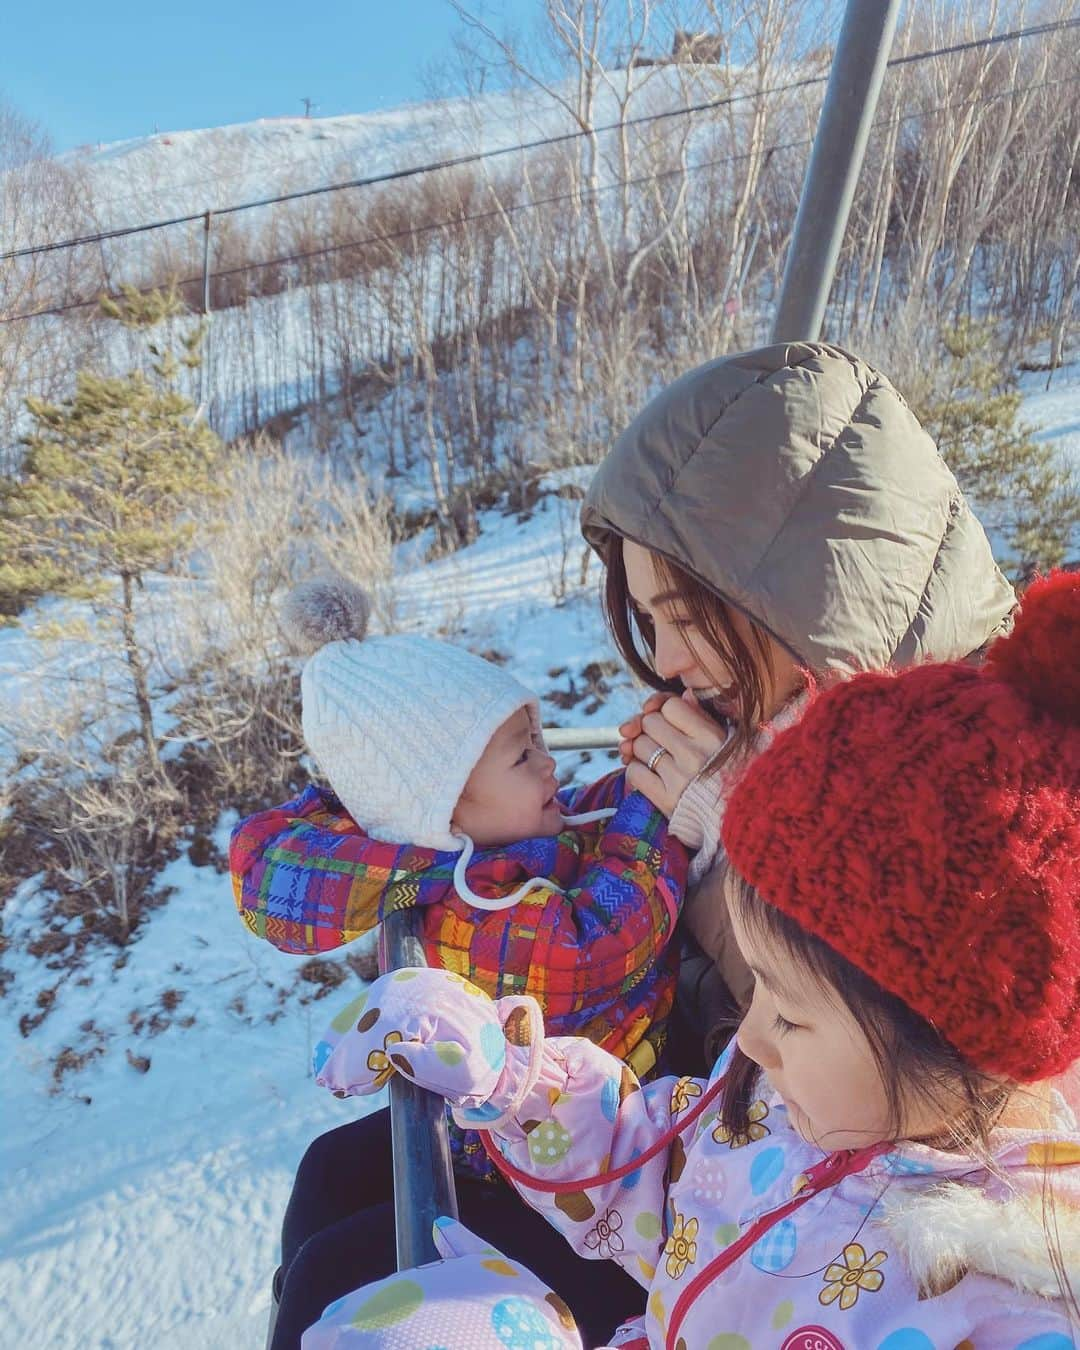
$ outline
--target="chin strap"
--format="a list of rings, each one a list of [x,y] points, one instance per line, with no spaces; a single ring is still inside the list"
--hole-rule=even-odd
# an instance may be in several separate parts
[[[462,832],[458,837],[462,840],[462,850],[455,864],[453,875],[455,889],[460,897],[474,907],[491,912],[501,911],[512,907],[534,890],[544,887],[562,893],[563,888],[547,877],[532,877],[509,895],[498,897],[487,897],[476,894],[468,885],[466,871],[475,851],[474,841]],[[610,818],[616,814],[615,808],[606,808],[563,817],[565,826],[583,825]]]
[[[571,826],[583,825],[610,818],[616,814],[616,808],[604,808],[582,813],[575,815],[563,815],[564,824]]]

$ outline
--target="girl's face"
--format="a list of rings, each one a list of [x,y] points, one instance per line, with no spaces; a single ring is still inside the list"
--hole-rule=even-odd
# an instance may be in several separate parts
[[[472,771],[454,811],[454,826],[471,837],[477,847],[495,847],[534,837],[556,836],[564,828],[562,815],[554,796],[558,788],[553,757],[534,745],[529,713],[523,707],[498,728]]]
[[[792,1125],[803,1138],[826,1151],[861,1148],[890,1138],[927,1139],[941,1134],[947,1127],[948,1114],[924,1100],[908,1104],[899,1125],[890,1119],[887,1094],[870,1043],[853,1016],[831,987],[823,985],[812,973],[796,966],[785,948],[768,934],[748,929],[730,896],[729,910],[739,949],[756,977],[752,1003],[736,1034],[742,1053],[760,1065],[785,1102]]]
[[[714,709],[734,720],[738,718],[739,700],[733,674],[721,654],[710,648],[689,617],[678,593],[671,591],[657,574],[652,553],[630,540],[622,541],[624,570],[635,610],[651,620],[655,634],[654,667],[663,680],[677,679],[700,700],[710,700]],[[763,661],[758,664],[766,699],[761,714],[769,721],[802,683],[802,672],[791,654],[767,634],[762,634],[771,656],[771,673]],[[728,608],[731,621],[750,652],[756,651],[753,625],[738,611]]]

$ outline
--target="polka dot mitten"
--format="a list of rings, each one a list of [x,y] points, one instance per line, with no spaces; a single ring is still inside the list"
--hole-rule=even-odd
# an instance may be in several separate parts
[[[531,997],[506,997],[495,1002],[465,978],[439,968],[406,968],[385,974],[335,1017],[314,1050],[315,1079],[339,1096],[364,1095],[378,1091],[395,1072],[447,1099],[454,1107],[463,1109],[471,1123],[488,1124],[511,1112],[537,1081],[543,1044],[543,1022],[539,1006]]]
[[[403,1271],[350,1293],[330,1306],[302,1338],[302,1350],[438,1350],[449,1345],[474,1350],[581,1350],[581,1341],[568,1306],[525,1267],[492,1248],[457,1221],[442,1217],[435,1224],[435,1243],[443,1259],[426,1266]]]

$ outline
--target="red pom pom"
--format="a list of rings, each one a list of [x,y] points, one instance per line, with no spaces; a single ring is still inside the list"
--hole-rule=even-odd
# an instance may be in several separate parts
[[[993,644],[986,656],[986,673],[1010,684],[1033,704],[1068,722],[1080,724],[1080,573],[1057,571],[1032,583],[1024,595],[1012,633]]]

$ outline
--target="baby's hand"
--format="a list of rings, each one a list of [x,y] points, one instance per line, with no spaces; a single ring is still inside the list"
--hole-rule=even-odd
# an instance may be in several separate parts
[[[499,1117],[531,1085],[532,1067],[544,1039],[540,1007],[529,997],[509,997],[493,1002],[483,991],[460,976],[441,969],[409,968],[387,973],[337,1015],[314,1051],[316,1081],[341,1096],[364,1095],[378,1091],[395,1072],[449,1100],[455,1107],[464,1108],[478,1123]]]

